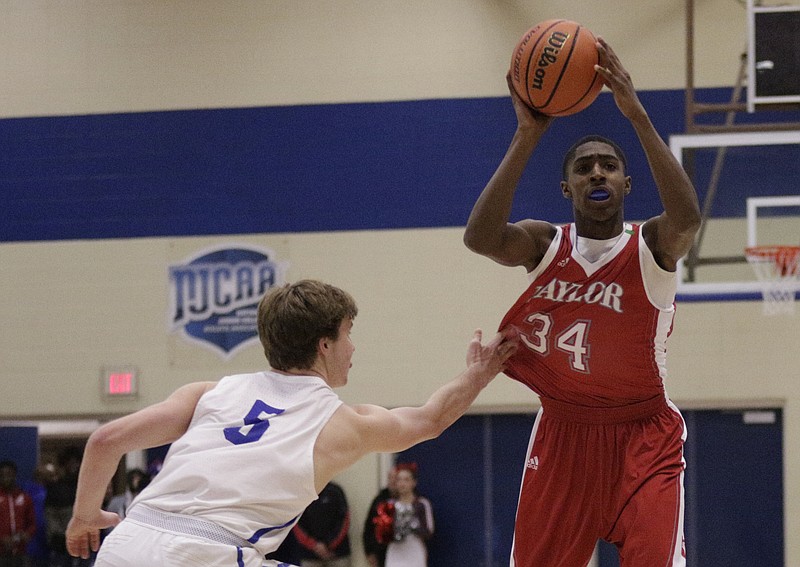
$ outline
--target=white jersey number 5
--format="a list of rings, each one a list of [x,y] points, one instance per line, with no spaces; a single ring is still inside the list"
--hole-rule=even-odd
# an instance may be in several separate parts
[[[269,417],[279,415],[284,412],[284,409],[275,408],[257,399],[243,420],[245,425],[237,427],[229,427],[224,429],[224,435],[227,440],[235,445],[239,445],[258,441],[264,434],[270,426]]]

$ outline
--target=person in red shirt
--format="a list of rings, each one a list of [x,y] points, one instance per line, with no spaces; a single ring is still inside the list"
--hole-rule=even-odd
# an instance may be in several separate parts
[[[524,267],[530,283],[500,324],[501,331],[514,329],[522,345],[508,363],[505,373],[530,388],[541,402],[528,447],[518,503],[511,563],[515,567],[573,567],[587,564],[599,538],[618,547],[621,567],[686,566],[683,550],[683,488],[685,423],[665,392],[667,341],[674,319],[678,260],[690,251],[702,217],[693,185],[654,127],[617,55],[601,37],[597,44],[600,65],[594,67],[613,94],[617,108],[637,135],[654,180],[663,209],[641,224],[625,221],[624,204],[634,187],[623,151],[614,141],[594,134],[578,140],[567,152],[562,165],[561,195],[571,204],[574,221],[562,227],[538,218],[510,222],[513,199],[522,175],[553,118],[529,109],[509,86],[518,125],[507,152],[475,204],[463,238],[468,248],[505,266]]]
[[[0,567],[23,567],[26,563],[26,549],[28,541],[36,534],[36,521],[33,501],[31,497],[20,488],[17,482],[17,466],[13,461],[5,460],[0,463]]]

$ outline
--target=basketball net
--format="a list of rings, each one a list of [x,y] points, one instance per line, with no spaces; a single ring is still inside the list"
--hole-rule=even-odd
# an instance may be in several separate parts
[[[765,315],[788,314],[793,314],[795,310],[795,294],[800,288],[800,246],[758,246],[745,248],[745,255],[761,284],[763,300],[763,310]]]

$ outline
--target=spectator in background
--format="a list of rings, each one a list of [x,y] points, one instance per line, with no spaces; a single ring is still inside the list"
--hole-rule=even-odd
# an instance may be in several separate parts
[[[294,534],[293,530],[290,530],[284,540],[280,545],[277,550],[266,555],[264,559],[279,561],[277,562],[287,564],[287,566],[295,566],[300,565],[301,561],[300,556],[299,545]]]
[[[5,460],[0,463],[0,567],[27,567],[27,544],[36,534],[36,521],[33,499],[19,487],[17,480],[17,466],[15,462],[9,460]]]
[[[427,542],[434,533],[434,522],[431,502],[427,499],[417,494],[417,477],[418,471],[416,463],[401,463],[396,466],[396,496],[390,501],[392,518],[393,536],[387,547],[385,563],[385,567],[427,567]]]
[[[32,498],[36,521],[36,532],[33,538],[29,541],[27,550],[30,567],[50,567],[50,556],[47,535],[47,525],[45,513],[45,502],[47,491],[47,487],[54,479],[56,468],[51,462],[37,466],[32,480],[24,480],[20,482],[20,487]]]
[[[150,480],[150,475],[140,468],[135,468],[128,471],[126,475],[126,491],[122,494],[116,495],[111,498],[106,508],[107,511],[117,513],[121,519],[125,519],[127,510],[133,500],[143,488],[147,486]]]
[[[47,522],[48,540],[52,567],[87,567],[92,563],[88,560],[80,560],[74,563],[72,557],[67,553],[65,532],[72,513],[72,508],[75,501],[78,477],[83,455],[81,448],[70,446],[60,452],[58,458],[58,469],[56,479],[47,486],[47,492],[45,500],[45,513]]]
[[[362,542],[367,561],[370,567],[384,567],[387,543],[378,541],[376,537],[376,521],[379,506],[389,501],[395,496],[396,488],[396,474],[397,470],[394,466],[389,472],[387,476],[387,485],[376,495],[371,504],[365,522],[362,535]]]
[[[302,567],[351,567],[351,553],[349,537],[350,517],[349,507],[343,490],[337,483],[329,482],[323,489],[318,498],[307,507],[292,532],[297,542]]]

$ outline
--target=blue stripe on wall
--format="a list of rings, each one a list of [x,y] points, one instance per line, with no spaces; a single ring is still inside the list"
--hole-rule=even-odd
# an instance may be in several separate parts
[[[501,159],[515,127],[515,117],[508,97],[157,112],[102,115],[8,119],[0,121],[0,241],[21,241],[440,227],[464,225],[476,197]],[[627,218],[644,219],[660,211],[653,183],[630,125],[620,117],[607,91],[588,109],[577,116],[556,120],[535,155],[541,166],[528,168],[515,204],[514,219],[530,216],[563,223],[571,219],[570,205],[560,196],[559,175],[562,155],[577,137],[596,132],[616,139],[627,152],[635,190],[625,207]],[[640,94],[661,135],[683,132],[683,91],[648,91]],[[731,173],[739,192],[771,187],[760,178],[747,177],[746,160],[732,159],[741,166]],[[718,198],[714,214],[743,216],[744,203],[742,196]],[[800,167],[800,160],[775,156],[775,168]]]

